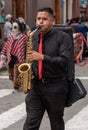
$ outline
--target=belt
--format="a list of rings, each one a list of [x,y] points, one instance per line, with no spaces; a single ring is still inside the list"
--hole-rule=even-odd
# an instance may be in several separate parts
[[[44,84],[49,83],[53,83],[57,82],[61,80],[65,80],[67,78],[65,77],[60,77],[58,78],[41,78],[43,79],[34,78],[36,79],[40,82],[42,82]]]

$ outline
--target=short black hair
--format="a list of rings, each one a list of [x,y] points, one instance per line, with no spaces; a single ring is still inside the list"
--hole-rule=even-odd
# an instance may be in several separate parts
[[[54,13],[52,8],[48,7],[42,7],[44,8],[39,8],[37,12],[44,12],[42,11],[47,12],[51,15],[54,16]]]

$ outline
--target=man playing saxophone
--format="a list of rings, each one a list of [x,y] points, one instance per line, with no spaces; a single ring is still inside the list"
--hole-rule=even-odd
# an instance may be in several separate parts
[[[51,129],[54,130],[65,130],[63,118],[63,116],[68,90],[68,82],[66,76],[67,64],[71,55],[71,48],[72,44],[71,39],[67,34],[54,28],[53,25],[55,21],[54,13],[52,9],[47,7],[45,8],[40,9],[37,11],[36,20],[36,25],[37,25],[41,26],[41,30],[36,32],[33,36],[33,41],[32,39],[33,46],[33,50],[32,50],[28,53],[28,57],[31,62],[32,60],[32,70],[33,74],[32,85],[30,90],[27,95],[26,100],[26,106],[27,116],[26,120],[24,124],[23,130],[39,130],[40,125],[45,111],[46,110],[48,114],[50,121]]]

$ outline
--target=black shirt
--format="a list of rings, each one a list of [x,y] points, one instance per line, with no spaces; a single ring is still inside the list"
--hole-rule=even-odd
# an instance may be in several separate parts
[[[44,56],[43,65],[43,77],[46,78],[53,78],[62,77],[66,77],[67,73],[67,62],[71,61],[69,60],[71,55],[71,51],[72,43],[71,38],[68,34],[63,32],[58,29],[57,30],[53,28],[52,31],[51,31],[44,35],[43,42],[43,52]],[[34,33],[33,40],[33,50],[38,51],[39,41],[39,33],[38,31],[35,35]],[[34,76],[38,77],[38,61],[33,61],[32,67]]]

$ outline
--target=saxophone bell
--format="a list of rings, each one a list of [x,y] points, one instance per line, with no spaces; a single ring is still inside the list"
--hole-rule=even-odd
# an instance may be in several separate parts
[[[33,47],[32,38],[35,32],[37,32],[41,27],[42,26],[37,26],[36,29],[31,32],[29,36],[29,40],[26,47],[26,58],[25,62],[27,63],[21,63],[23,64],[19,65],[18,70],[20,72],[21,80],[21,87],[23,92],[26,93],[30,90],[32,85],[31,86],[32,73],[32,69],[31,65],[32,67],[32,62],[29,60],[28,55],[29,52],[32,51]]]
[[[30,69],[30,64],[28,63],[25,63],[21,64],[18,68],[18,69],[21,74],[24,73],[28,72]]]

